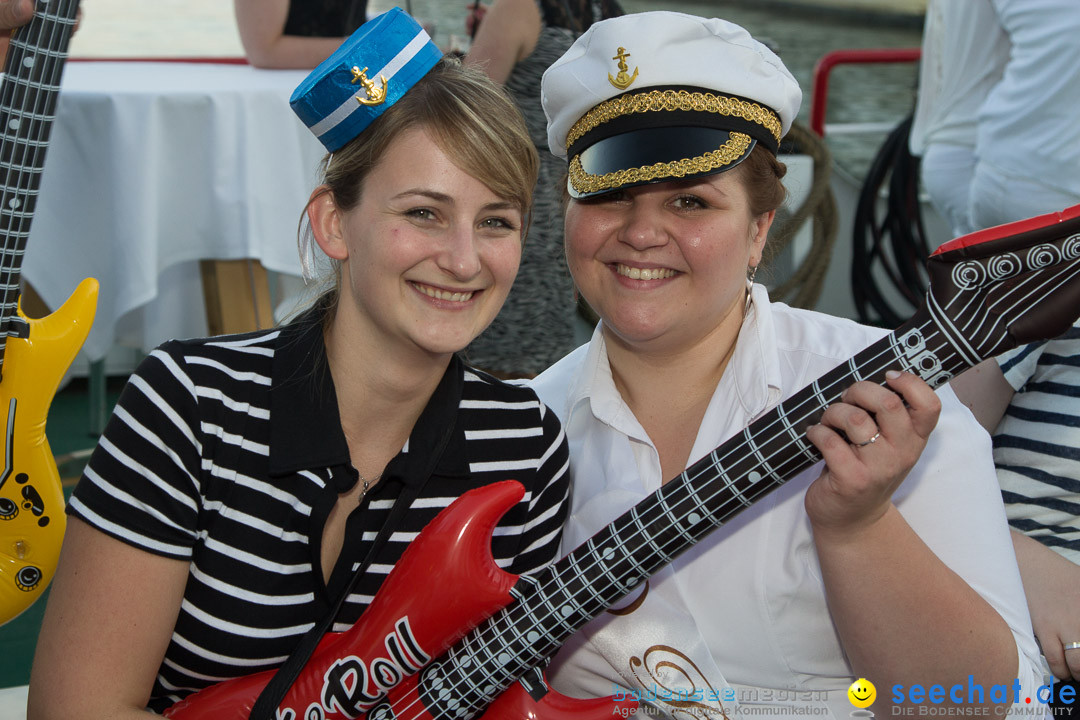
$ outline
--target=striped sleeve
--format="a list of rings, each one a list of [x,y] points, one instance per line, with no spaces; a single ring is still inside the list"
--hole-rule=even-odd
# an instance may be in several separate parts
[[[189,560],[195,540],[200,500],[199,477],[202,451],[198,425],[195,387],[169,342],[149,354],[129,380],[68,505],[68,513],[122,541],[155,554]]]
[[[1046,342],[1024,346],[998,358],[1004,377],[1017,390],[993,436],[994,458],[1010,525],[1041,542],[1074,562],[1080,562],[1080,454],[1075,440],[1080,424],[1080,326],[1079,322],[1061,336]]]
[[[562,527],[568,513],[569,471],[569,456],[567,440],[561,424],[553,412],[542,403],[538,403],[543,433],[538,444],[539,459],[532,486],[528,512],[522,535],[521,549],[507,570],[516,574],[529,574],[545,567],[558,559]]]
[[[1006,380],[1015,391],[1019,391],[1036,372],[1042,352],[1046,346],[1046,341],[1019,346],[995,358]]]

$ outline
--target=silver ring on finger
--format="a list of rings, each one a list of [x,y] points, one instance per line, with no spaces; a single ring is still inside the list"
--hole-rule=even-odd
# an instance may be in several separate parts
[[[881,435],[880,430],[867,440],[863,442],[858,443],[854,443],[854,447],[864,447],[870,445],[874,443],[879,439]]]
[[[1068,650],[1073,650],[1080,649],[1080,642],[1069,642],[1063,644],[1063,649],[1067,651]]]

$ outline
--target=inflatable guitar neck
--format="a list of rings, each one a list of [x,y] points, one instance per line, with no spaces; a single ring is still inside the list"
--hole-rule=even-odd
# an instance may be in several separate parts
[[[772,490],[822,459],[804,432],[856,380],[884,381],[887,369],[915,372],[935,388],[974,364],[1023,343],[1052,338],[1064,332],[1080,314],[1080,211],[1079,207],[966,236],[941,247],[929,260],[930,290],[921,309],[901,327],[804,388],[650,495],[554,565],[532,576],[518,578],[500,571],[490,559],[490,535],[498,519],[523,493],[517,482],[500,483],[469,492],[440,514],[406,552],[367,611],[350,631],[325,638],[279,708],[278,718],[312,719],[365,717],[370,720],[489,719],[609,718],[617,708],[614,700],[575,701],[548,690],[535,670],[572,634],[696,542]],[[174,718],[244,718],[271,672],[214,685],[174,705],[165,714]]]
[[[44,431],[47,412],[57,387],[88,334],[96,306],[97,281],[85,279],[66,303],[46,319],[28,319],[22,312],[19,300],[21,264],[34,211],[67,48],[79,0],[39,0],[35,17],[13,35],[6,59],[0,93],[0,230],[3,246],[0,252],[0,407],[4,417],[3,468],[0,477],[0,624],[7,622],[29,607],[45,590],[55,570],[65,529],[64,498],[60,480]]]

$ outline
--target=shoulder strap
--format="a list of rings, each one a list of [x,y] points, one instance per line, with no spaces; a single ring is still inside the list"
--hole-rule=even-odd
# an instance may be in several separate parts
[[[259,695],[248,716],[249,720],[274,720],[278,707],[310,658],[322,638],[329,629],[343,606],[345,601],[387,540],[393,528],[397,526],[404,514],[419,495],[435,468],[453,433],[456,423],[448,423],[438,444],[429,456],[428,464],[420,482],[405,485],[397,499],[367,554],[344,590],[338,597],[330,611],[305,634]]]

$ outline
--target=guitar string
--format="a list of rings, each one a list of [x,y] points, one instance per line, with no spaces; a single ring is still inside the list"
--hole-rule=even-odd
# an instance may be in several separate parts
[[[19,263],[21,255],[19,245],[17,223],[10,203],[17,201],[18,192],[23,182],[20,170],[12,179],[15,187],[5,186],[5,190],[14,191],[14,197],[8,199],[0,209],[6,220],[4,244],[5,266],[3,275],[4,295],[4,320],[3,337],[15,334],[13,323],[16,316],[8,309],[17,297],[18,293],[12,268]],[[12,40],[9,52],[8,65],[14,68],[20,67],[18,61],[25,53],[26,45],[22,42]],[[5,75],[5,109],[12,109],[14,95],[19,82],[19,78],[9,79],[10,75]],[[37,32],[40,36],[40,23],[32,23],[22,34]],[[16,128],[13,150],[19,149],[18,132]],[[14,120],[9,120],[3,130],[5,137]],[[5,162],[11,163],[15,161],[14,152],[11,152]],[[8,94],[12,96],[11,100],[6,99]]]
[[[14,290],[12,286],[12,276],[9,265],[14,263],[17,257],[15,253],[17,247],[10,247],[13,240],[10,231],[5,233],[4,242],[4,257],[12,259],[4,264],[3,279],[4,295],[3,293],[4,315],[3,335],[8,335],[11,314],[8,309],[14,297]],[[4,87],[5,91],[3,108],[8,109],[14,102],[8,99],[8,95],[14,95],[15,80],[5,75]],[[21,48],[20,43],[13,40],[11,44],[9,60],[8,64],[14,66]],[[6,203],[0,209],[0,213],[6,215]],[[3,130],[6,137],[7,126]]]
[[[678,492],[673,492],[670,497],[665,498],[656,504],[663,516],[668,517],[675,517],[677,513],[675,505],[684,504],[687,500],[700,506],[703,507],[719,493],[714,494],[708,501],[695,500],[690,496],[694,494],[694,489],[690,484],[678,489],[688,491],[684,497],[679,497]],[[524,640],[520,632],[515,629],[516,622],[514,624],[509,612],[502,612],[492,618],[492,633],[498,636],[505,637],[506,633],[499,630],[498,621],[502,619],[506,620],[508,625],[507,629],[519,642]],[[1045,287],[1062,283],[1056,275],[1069,274],[1068,270],[1056,271],[1055,276],[1048,277],[1035,284],[1040,284]],[[747,489],[755,491],[753,498],[754,501],[773,489],[771,485],[764,484],[760,485],[754,485]],[[942,342],[938,345],[928,348],[936,352],[946,349],[952,345],[945,337],[944,333],[940,333]],[[789,443],[784,447],[777,451],[778,452],[789,449],[792,444],[799,445],[801,450],[806,446],[801,433],[794,443]],[[655,547],[665,558],[664,563],[669,562],[671,551],[667,545]],[[1031,295],[1041,288],[1035,287],[1031,287],[1026,294],[1018,296],[1016,302],[1018,303],[1030,298]],[[840,378],[840,379],[832,381],[830,388],[834,392],[840,383],[846,388],[848,384],[848,378]],[[713,463],[708,465],[696,476],[689,480],[694,481],[700,479],[701,475],[711,469],[715,469],[721,463]],[[864,369],[874,362],[880,361],[881,356],[886,353],[879,353],[878,355],[871,358],[862,365]],[[717,510],[726,517],[726,511],[730,503],[726,502]],[[529,612],[522,609],[524,604],[507,607],[507,611],[518,608],[519,612]],[[581,560],[595,559],[595,551],[590,550],[588,555]],[[486,645],[491,643],[480,637],[476,639],[476,644]],[[778,453],[774,453],[764,460],[766,465],[770,461],[775,461],[775,455]],[[932,321],[915,329],[925,330],[928,326],[932,327],[934,323]],[[773,420],[764,430],[773,429],[777,421]],[[975,321],[981,325],[985,317],[981,318],[976,316]],[[813,397],[812,396],[800,399],[800,404],[804,403]],[[678,537],[672,537],[671,542],[681,544]],[[537,615],[537,619],[542,623],[546,618]],[[648,529],[642,524],[641,531],[647,533]],[[790,434],[790,429],[785,429],[781,434]],[[587,572],[590,568],[583,570],[579,567],[579,573]],[[546,590],[550,592],[549,588],[537,587],[541,591]],[[891,360],[886,365],[878,369],[879,372],[890,364]],[[745,494],[736,489],[732,490],[737,494]],[[1080,270],[1075,270],[1070,273],[1075,276]],[[512,684],[513,680],[510,674],[506,674]],[[649,520],[647,524],[655,523],[657,520]],[[893,350],[893,347],[887,345],[887,349]],[[777,420],[781,420],[785,417],[781,415]],[[1032,283],[1025,283],[1025,286],[1030,286]],[[488,651],[487,655],[490,657],[492,653]],[[765,441],[766,445],[772,439]],[[665,509],[664,504],[670,506]],[[402,710],[407,710],[410,708],[402,708]],[[533,655],[541,655],[534,652]],[[781,484],[781,482],[777,482],[776,485]],[[816,412],[821,408],[816,408]],[[741,500],[737,502],[743,504]],[[602,595],[602,590],[598,592]],[[794,455],[797,459],[798,454]],[[482,647],[480,650],[487,649]],[[696,542],[695,539],[690,542]],[[632,536],[627,538],[632,539]]]
[[[9,181],[4,188],[13,194],[0,210],[9,220],[3,248],[4,255],[8,258],[3,275],[3,299],[4,322],[1,338],[17,334],[11,323],[19,319],[14,312],[19,291],[16,281],[16,272],[21,264],[44,163],[45,141],[54,115],[49,110],[50,98],[54,101],[59,89],[59,79],[65,52],[65,7],[68,13],[67,22],[73,26],[77,3],[61,1],[59,11],[54,15],[45,10],[11,42],[11,67],[18,70],[16,77],[5,81],[2,107],[9,112],[7,126],[1,129],[3,140],[15,143],[15,149],[6,160],[9,170],[14,170],[14,186]],[[23,85],[24,109],[16,111],[13,106],[19,85]],[[43,44],[43,35],[48,30],[48,42]],[[7,137],[8,130],[14,130],[14,138]],[[2,348],[0,344],[0,368],[3,361]],[[25,129],[25,137],[20,139]]]
[[[685,503],[688,500],[707,512],[705,505],[725,491],[730,490],[737,495],[742,495],[744,491],[739,491],[733,487],[734,483],[730,483],[704,501],[695,500],[691,497],[694,493],[693,483],[698,481],[710,471],[722,466],[721,461],[717,460],[707,464],[693,477],[688,476],[684,473],[685,482],[680,482],[678,486],[673,487],[670,497],[660,497],[655,505],[660,511],[660,518],[651,519],[644,523],[638,521],[639,529],[627,537],[626,540],[637,540],[637,536],[650,534],[648,527],[666,517],[673,517],[674,505]],[[522,612],[529,612],[522,609],[526,603],[516,603],[491,618],[490,626],[492,633],[501,638],[505,638],[505,633],[499,631],[498,620],[505,619],[508,625],[507,629],[514,638],[509,641],[504,641],[504,646],[513,640],[524,641],[525,639],[510,616],[515,608]],[[634,552],[640,551],[641,547],[655,546],[653,553],[659,552],[660,556],[664,558],[663,565],[668,564],[679,551],[686,548],[687,544],[680,542],[680,537],[672,537],[669,543],[673,543],[677,546],[675,550],[671,550],[668,545],[658,546],[655,542],[645,541],[645,545],[635,548]],[[869,375],[880,373],[896,360],[895,353],[895,344],[890,343],[883,346],[883,351],[865,361],[859,368],[863,371],[873,363],[880,361],[882,357],[891,354],[895,355]],[[753,484],[748,489],[757,491],[753,497],[752,502],[754,502],[762,496],[769,493],[773,489],[787,481],[774,479],[772,483]],[[800,433],[798,437],[775,451],[759,465],[768,465],[770,460],[774,460],[777,454],[789,450],[792,445],[798,445],[801,450],[805,450],[804,433]],[[729,517],[728,506],[733,503],[747,507],[741,500],[726,500],[712,515],[718,514],[724,518]],[[936,345],[932,348],[927,347],[936,353],[954,346],[940,330],[936,333],[940,336],[940,345]],[[849,386],[850,377],[842,377],[832,381],[828,388],[830,392],[834,393],[834,397],[839,397],[839,394],[835,392],[838,385],[843,385],[844,389]],[[408,712],[420,700],[419,695],[407,706],[394,711],[396,716],[401,717],[400,713]],[[1048,286],[1062,284],[1057,277],[1049,277],[1041,280],[1041,286]],[[923,331],[936,327],[937,323],[931,318],[921,326],[917,326],[913,329]],[[603,563],[597,562],[592,567],[584,568],[582,562],[582,567],[577,567],[577,573],[580,577]],[[790,434],[790,430],[784,429],[779,433],[766,440],[763,444],[767,445],[774,439]],[[593,550],[589,550],[581,560],[585,561],[597,559],[597,553]],[[1017,298],[1017,303],[1029,298],[1038,288],[1031,288],[1022,296]],[[485,650],[490,641],[486,641],[481,637],[477,637],[474,643],[483,646],[477,650]],[[550,587],[537,586],[529,589],[536,593],[550,592]],[[536,619],[541,626],[556,613],[552,612],[548,617],[536,616]],[[503,689],[513,683],[516,678],[511,677],[512,673],[504,673],[508,681]],[[769,431],[783,415],[771,422],[762,431]],[[1055,271],[1057,275],[1065,275],[1070,273],[1069,269]],[[1031,283],[1025,283],[1006,295],[1014,295],[1016,291]],[[822,408],[816,407],[812,412],[801,420],[805,420]],[[800,405],[813,398],[812,395],[800,400]],[[1071,271],[1073,277],[1080,273],[1080,267]],[[729,450],[729,454],[745,448],[741,446]],[[981,319],[977,315],[974,321],[985,321],[986,311]],[[483,706],[469,708],[478,712],[483,709]],[[546,604],[545,610],[549,609],[554,610],[554,605]],[[598,591],[593,594],[600,596],[604,595],[603,591]],[[679,491],[686,491],[685,496],[679,497]],[[571,569],[575,566],[572,561],[567,569]],[[504,680],[496,680],[495,684],[502,684]],[[476,684],[472,681],[469,686],[474,689]],[[808,468],[802,467],[796,472],[801,472]],[[494,655],[489,650],[486,654],[490,657]],[[469,682],[469,677],[462,677],[464,681]],[[817,393],[824,396],[825,389]],[[480,628],[480,635],[482,636],[484,628]],[[954,300],[959,300],[963,296],[957,296]],[[878,343],[890,336],[884,336]],[[788,400],[796,398],[798,393]],[[698,540],[691,540],[691,545]],[[664,508],[665,503],[670,509]],[[455,685],[452,689],[459,690]],[[463,697],[460,692],[457,697]],[[655,537],[656,533],[650,533]],[[819,462],[820,458],[814,462]],[[612,583],[612,588],[616,584]]]
[[[30,31],[36,33],[31,42],[16,43],[21,46],[22,67],[29,73],[25,80],[25,94],[31,97],[28,127],[21,148],[24,154],[16,164],[18,175],[17,188],[36,198],[38,188],[28,184],[22,173],[39,176],[37,186],[44,163],[45,140],[54,115],[49,106],[57,97],[64,56],[65,33],[68,24],[73,24],[77,2],[62,3],[56,15],[43,10],[39,22],[31,26]],[[24,207],[20,207],[19,215],[24,225],[29,221],[29,216]],[[22,227],[23,232],[16,236],[25,244],[27,228]],[[49,34],[48,41],[44,43],[42,35],[47,30]],[[17,130],[24,129],[20,118]],[[64,15],[65,7],[69,16],[66,23]],[[33,157],[28,161],[28,153],[33,153]]]

